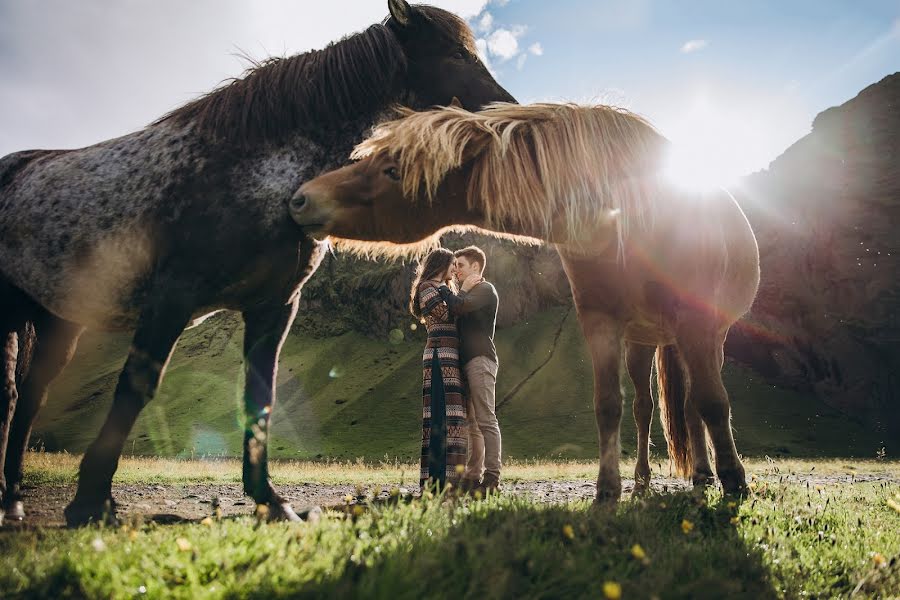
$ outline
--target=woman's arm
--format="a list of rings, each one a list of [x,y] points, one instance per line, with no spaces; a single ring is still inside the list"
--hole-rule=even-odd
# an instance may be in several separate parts
[[[419,299],[421,311],[423,316],[430,315],[444,322],[449,321],[450,315],[450,311],[448,305],[443,299],[438,287],[433,284],[424,281],[419,288]]]

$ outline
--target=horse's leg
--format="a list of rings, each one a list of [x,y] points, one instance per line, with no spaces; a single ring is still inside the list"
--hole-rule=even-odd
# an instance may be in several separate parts
[[[691,382],[688,404],[693,405],[708,430],[714,448],[716,471],[726,493],[742,493],[746,491],[745,472],[737,453],[731,429],[730,403],[721,377],[724,355],[723,345],[726,332],[702,317],[694,319],[683,319],[676,334],[677,343],[688,370]],[[707,451],[703,439],[703,453]],[[692,436],[692,445],[696,444]]]
[[[277,368],[280,351],[297,311],[299,295],[289,304],[261,310],[243,312],[245,324],[244,353],[246,379],[244,392],[245,424],[243,463],[243,477],[244,491],[259,504],[269,506],[269,518],[295,521],[300,520],[291,507],[275,490],[269,479],[267,460],[267,450],[271,412],[274,405]]]
[[[694,402],[689,397],[685,404],[685,422],[692,454],[692,481],[695,489],[702,489],[715,483],[709,459],[709,453],[707,444],[706,431],[700,414]]]
[[[24,518],[24,508],[21,498],[20,486],[23,476],[23,462],[28,446],[34,420],[47,398],[47,389],[51,381],[62,372],[74,354],[78,338],[85,328],[56,318],[44,311],[34,319],[34,339],[33,355],[29,369],[19,384],[20,392],[18,405],[10,430],[7,454],[4,469],[9,492],[4,500],[7,518],[19,520]]]
[[[578,315],[592,358],[594,373],[594,410],[598,429],[600,464],[597,485],[596,503],[615,503],[620,499],[622,487],[619,466],[621,452],[620,445],[620,425],[623,408],[623,402],[620,388],[619,375],[621,360],[621,326],[607,315],[587,312]]]
[[[11,424],[18,401],[18,391],[16,383],[16,365],[18,354],[18,335],[17,328],[5,321],[0,329],[0,336],[2,336],[2,348],[0,348],[0,375],[2,379],[0,386],[0,461],[5,461],[8,437]],[[5,502],[7,495],[7,483],[5,477],[0,472],[0,497]],[[0,524],[4,514],[0,512]]]
[[[653,403],[651,389],[651,376],[655,347],[626,342],[626,366],[635,390],[635,396],[633,404],[633,415],[635,420],[637,432],[637,459],[635,467],[635,483],[633,494],[639,494],[646,492],[649,487],[651,476],[649,460],[649,450],[650,430],[653,412]]]
[[[112,406],[99,435],[86,451],[80,466],[78,487],[75,498],[64,510],[69,526],[79,525],[103,518],[105,513],[115,516],[111,493],[111,485],[125,441],[142,408],[153,398],[177,339],[190,319],[191,311],[185,304],[172,302],[171,299],[177,299],[177,294],[170,292],[168,296],[161,294],[157,301],[145,306],[139,319],[130,351],[116,388]]]

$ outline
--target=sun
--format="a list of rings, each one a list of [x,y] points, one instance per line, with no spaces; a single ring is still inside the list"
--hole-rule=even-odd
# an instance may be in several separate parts
[[[720,99],[701,94],[692,100],[684,110],[671,113],[662,131],[671,142],[665,168],[665,172],[669,179],[680,187],[693,191],[732,186],[742,176],[750,173],[766,165],[771,158],[771,125],[764,120],[757,118],[744,107],[729,104]]]
[[[692,140],[687,143],[673,143],[669,150],[664,169],[666,177],[678,187],[691,191],[702,191],[719,187],[727,187],[735,182],[741,174],[727,155],[723,155],[715,151],[713,145],[703,143],[698,140]]]

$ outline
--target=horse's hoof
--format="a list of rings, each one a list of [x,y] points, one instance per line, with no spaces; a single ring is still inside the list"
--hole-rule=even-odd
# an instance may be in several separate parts
[[[616,491],[610,490],[598,490],[597,494],[594,500],[594,506],[614,507],[620,499],[621,494],[621,490]]]
[[[273,503],[268,506],[268,512],[267,516],[269,521],[276,522],[301,522],[302,520],[295,512],[290,503],[285,502],[283,503]]]
[[[743,470],[732,470],[718,473],[725,494],[732,496],[745,496],[749,494],[749,489],[746,483],[746,479]]]
[[[695,474],[692,478],[693,487],[695,491],[704,491],[708,488],[715,486],[715,478],[710,474]]]
[[[68,527],[79,527],[95,523],[102,523],[108,525],[118,525],[118,521],[115,510],[115,502],[110,498],[102,502],[97,503],[73,501],[65,508],[64,513]]]
[[[21,501],[15,501],[6,506],[5,506],[1,514],[5,514],[5,520],[10,521],[17,521],[22,522],[25,518],[24,503]]]

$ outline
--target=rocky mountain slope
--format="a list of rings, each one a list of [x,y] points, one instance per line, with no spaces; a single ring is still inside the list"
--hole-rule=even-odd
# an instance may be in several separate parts
[[[900,435],[900,192],[900,72],[871,85],[843,105],[826,110],[815,118],[811,133],[790,147],[764,171],[748,177],[738,197],[756,232],[760,248],[762,276],[760,291],[747,324],[729,336],[728,353],[772,382],[811,391],[823,401],[895,437]]]

